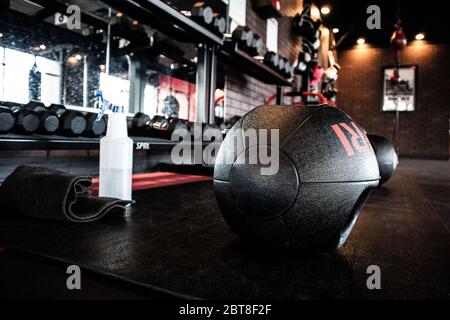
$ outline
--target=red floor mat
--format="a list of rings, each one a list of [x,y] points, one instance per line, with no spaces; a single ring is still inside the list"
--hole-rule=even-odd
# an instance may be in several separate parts
[[[139,190],[155,188],[173,185],[185,184],[188,183],[212,180],[212,177],[207,176],[195,175],[182,174],[170,172],[153,172],[155,173],[150,173],[134,174],[132,179],[132,190]],[[92,185],[89,189],[92,191],[93,195],[98,195],[99,181],[98,177],[92,180]]]

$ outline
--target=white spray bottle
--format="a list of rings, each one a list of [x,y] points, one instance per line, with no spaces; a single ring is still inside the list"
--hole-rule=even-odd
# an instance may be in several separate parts
[[[100,139],[100,164],[99,187],[99,196],[104,197],[110,197],[132,201],[132,176],[133,154],[133,140],[128,137],[126,116],[123,111],[123,107],[114,106],[103,98],[101,90],[97,90],[96,95],[101,105],[101,111],[96,119],[101,119],[106,109],[112,110],[108,117],[107,133],[104,137]]]

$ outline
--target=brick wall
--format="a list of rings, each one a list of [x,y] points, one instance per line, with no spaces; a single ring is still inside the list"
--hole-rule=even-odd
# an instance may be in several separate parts
[[[400,58],[402,65],[418,65],[417,78],[417,96],[416,111],[409,113],[400,113],[400,132],[398,142],[401,156],[448,159],[449,151],[450,74],[449,45],[438,45],[415,41],[409,44],[401,53]],[[381,67],[393,65],[393,53],[391,49],[362,47],[339,52],[338,57],[342,69],[339,75],[338,84],[339,92],[337,102],[339,107],[347,112],[370,133],[382,135],[391,140],[393,135],[394,113],[381,113],[382,77]]]
[[[254,107],[264,104],[264,100],[276,93],[276,87],[273,85],[268,85],[241,73],[237,70],[233,70],[229,67],[226,77],[226,89],[225,93],[226,111],[227,119],[234,115],[242,115]],[[294,36],[292,32],[292,17],[301,10],[302,0],[289,1],[282,5],[282,11],[283,17],[278,19],[278,54],[289,59],[292,64],[298,55],[299,45],[299,38]],[[251,0],[247,0],[247,15],[246,19],[247,25],[252,31],[260,35],[264,42],[266,37],[266,21],[258,16],[253,9]],[[289,103],[288,99],[284,102]]]

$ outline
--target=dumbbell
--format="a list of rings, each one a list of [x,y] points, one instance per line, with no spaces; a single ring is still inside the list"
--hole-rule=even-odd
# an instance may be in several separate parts
[[[252,49],[254,38],[253,32],[247,27],[243,26],[239,26],[233,31],[232,35],[232,39],[237,43],[239,49],[240,49],[248,53],[250,53]]]
[[[0,133],[6,133],[10,131],[14,126],[15,122],[15,117],[12,112],[10,108],[0,105]]]
[[[295,74],[302,75],[306,74],[306,73],[308,69],[308,64],[306,63],[302,60],[297,59],[296,64],[295,62],[294,72]]]
[[[360,211],[372,188],[378,186],[379,174],[377,160],[362,129],[347,114],[335,107],[324,105],[317,106],[309,105],[265,105],[253,109],[243,116],[228,133],[220,147],[214,166],[214,188],[217,202],[225,220],[233,231],[241,238],[242,242],[261,250],[290,248],[299,252],[327,252],[334,251],[344,244],[354,226]],[[274,127],[278,130],[276,135],[267,136]],[[256,135],[252,137],[247,132],[252,132]]]
[[[253,37],[253,42],[250,51],[249,50],[250,55],[255,56],[263,56],[264,52],[264,43],[260,36],[256,34],[254,34]]]
[[[291,65],[287,59],[282,57],[280,57],[279,67],[278,70],[284,77],[289,78],[291,77]]]
[[[10,125],[11,115],[15,118],[13,129],[12,127],[7,130],[15,133],[22,134],[32,134],[38,130],[40,121],[38,116],[35,111],[25,109],[21,104],[9,102],[5,102],[7,103],[2,103],[2,113],[9,114],[10,116],[5,115],[4,117],[6,121],[3,125],[6,130]]]
[[[310,43],[307,41],[302,41],[302,44],[301,49],[298,56],[299,61],[304,61],[302,62],[307,63],[311,62],[312,58],[313,58],[314,50]]]
[[[57,115],[53,112],[48,109],[42,102],[36,101],[29,101],[24,107],[25,109],[33,111],[36,113],[39,119],[39,127],[37,132],[44,134],[54,134],[58,130],[59,126],[59,120]]]
[[[189,134],[188,122],[185,120],[173,118],[167,118],[160,115],[155,115],[151,121],[149,133],[152,137],[155,137],[167,139],[172,139],[172,133],[176,130],[181,129],[179,130],[184,130],[184,133]]]
[[[300,74],[300,75],[304,74],[317,63],[318,55],[318,51],[314,49],[311,43],[305,39],[303,39],[301,49],[298,56],[294,71],[295,74]]]
[[[212,8],[203,2],[198,2],[193,5],[193,6],[191,10],[191,18],[196,21],[202,24],[207,25],[211,25],[214,21],[214,13]]]
[[[318,57],[319,59],[318,51],[313,51],[313,53],[309,62],[301,61],[302,60],[297,60],[296,69],[296,73],[299,74],[303,74],[307,72],[312,72],[312,71],[318,63]]]
[[[287,60],[284,58],[280,56],[279,58],[279,62],[278,66],[276,70],[277,71],[282,74],[284,72],[285,66]]]
[[[83,116],[85,116],[86,122],[86,128],[84,132],[83,133],[84,136],[91,137],[98,137],[104,134],[106,130],[106,121],[103,117],[97,121],[98,114],[94,113],[87,113]]]
[[[214,20],[213,24],[215,32],[221,34],[225,33],[226,29],[226,19],[223,17],[217,14],[216,14],[214,18]]]
[[[49,108],[50,111],[55,113],[59,120],[59,125],[58,132],[63,135],[72,136],[78,136],[82,134],[86,128],[86,120],[81,112],[73,110],[66,109],[63,105],[57,104],[51,104]]]
[[[264,64],[265,64],[271,68],[277,70],[279,65],[279,61],[280,59],[278,55],[274,52],[272,52],[270,51],[266,53],[264,57]]]
[[[288,77],[288,79],[293,77],[294,75],[294,71],[293,73],[294,68],[292,64],[288,61],[285,64],[285,70],[283,74],[287,79]]]
[[[142,112],[137,112],[132,119],[127,119],[128,123],[128,129],[131,135],[135,135],[137,136],[141,135],[145,136],[150,128],[151,122],[151,118],[146,114]]]

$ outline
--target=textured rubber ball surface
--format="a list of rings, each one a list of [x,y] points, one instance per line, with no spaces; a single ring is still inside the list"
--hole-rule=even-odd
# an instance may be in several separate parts
[[[274,175],[262,175],[261,171],[265,166],[259,163],[251,165],[246,165],[244,161],[250,153],[254,154],[258,152],[253,145],[239,156],[233,166],[230,173],[230,184],[236,187],[231,189],[232,194],[236,201],[237,206],[249,216],[258,217],[263,217],[281,214],[290,208],[295,200],[298,190],[298,178],[294,163],[283,153],[279,153],[279,171]],[[271,148],[268,146],[258,146],[264,149]],[[272,154],[278,151],[272,149]],[[267,150],[261,150],[266,154]]]
[[[349,235],[357,219],[359,213],[372,188],[378,185],[379,175],[377,160],[368,140],[363,131],[351,118],[339,109],[323,105],[319,106],[263,106],[255,108],[244,116],[228,133],[219,150],[214,167],[214,183],[216,198],[222,213],[229,226],[242,240],[260,248],[275,247],[286,247],[310,251],[333,251],[342,245]],[[261,168],[267,168],[267,162],[252,163],[247,156],[253,150],[262,150],[265,155],[265,150],[278,151],[278,170],[273,175],[261,175]],[[277,129],[280,144],[274,144],[271,137],[261,140],[261,136],[272,129]],[[248,139],[248,129],[256,129],[258,139]]]

